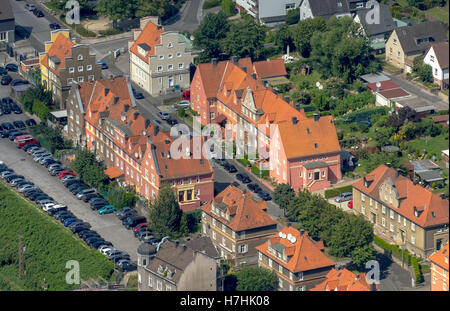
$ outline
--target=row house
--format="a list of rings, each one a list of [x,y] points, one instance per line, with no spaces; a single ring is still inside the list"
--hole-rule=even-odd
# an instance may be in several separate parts
[[[307,291],[324,281],[330,270],[334,268],[335,263],[323,253],[324,247],[323,242],[313,241],[303,229],[299,231],[292,227],[286,226],[280,231],[271,236],[265,243],[256,247],[258,254],[258,266],[274,272],[278,278],[278,291]]]
[[[447,245],[427,258],[431,261],[431,291],[448,291],[449,289],[449,245]]]
[[[437,193],[432,193],[430,189],[426,189],[402,175],[397,170],[382,164],[377,168],[353,184],[353,212],[362,215],[373,224],[375,233],[382,238],[390,243],[394,243],[405,248],[414,255],[425,258],[448,243],[449,237],[449,201]]]
[[[202,231],[203,235],[210,237],[213,243],[219,251],[221,257],[237,267],[243,264],[250,265],[257,265],[257,253],[255,247],[268,239],[277,229],[277,222],[270,217],[266,212],[267,207],[265,201],[255,202],[250,192],[245,192],[238,188],[231,185],[220,193],[209,203],[202,207]]]
[[[50,42],[45,42],[45,52],[39,54],[39,59],[41,74],[41,81],[45,89],[52,92],[54,102],[62,109],[66,109],[66,101],[73,82],[81,82],[100,79],[102,75],[101,69],[101,65],[96,63],[96,55],[90,53],[89,46],[84,44],[77,44],[74,39],[70,39],[70,34],[68,30],[60,29],[51,32],[51,38]]]
[[[15,42],[15,18],[11,5],[9,1],[4,1],[1,8],[0,9],[0,43],[2,42],[7,43],[11,43]]]
[[[179,241],[164,240],[160,245],[156,246],[146,243],[139,245],[137,252],[137,263],[138,287],[139,291],[217,291],[218,287],[217,279],[219,275],[218,266],[218,262],[220,258],[210,239],[206,237],[194,237],[186,241],[179,242]]]
[[[239,130],[235,129],[233,133],[235,140],[241,142],[236,146],[238,152],[242,154],[246,152],[245,147],[252,146],[257,150],[264,147],[270,157],[263,162],[270,171],[270,176],[280,183],[289,183],[295,190],[306,189],[312,191],[326,188],[342,179],[340,164],[340,148],[333,119],[329,116],[308,118],[303,110],[298,110],[293,107],[293,103],[285,101],[281,95],[275,93],[269,84],[263,82],[264,77],[270,76],[270,72],[266,70],[254,70],[256,66],[249,67],[250,60],[243,59],[221,62],[215,62],[199,65],[193,79],[191,86],[191,108],[199,113],[202,124],[216,123],[223,127],[228,124],[240,126]],[[266,62],[267,66],[272,66],[271,62]]]
[[[165,31],[161,25],[158,17],[145,17],[140,20],[140,28],[133,30],[134,40],[129,42],[130,64],[130,74],[131,80],[152,95],[164,95],[172,91],[179,89],[188,89],[190,84],[190,67],[193,62],[192,45],[191,41],[183,35],[178,32],[172,31]]]
[[[173,188],[183,211],[189,211],[199,207],[213,198],[213,171],[209,161],[203,158],[197,159],[190,158],[193,145],[192,139],[187,150],[180,150],[190,156],[185,158],[175,159],[171,157],[170,148],[173,141],[169,134],[161,131],[159,127],[150,120],[145,118],[137,109],[131,86],[125,77],[112,78],[78,84],[72,88],[68,103],[68,135],[79,145],[93,150],[109,169],[107,172],[121,179],[125,184],[134,187],[137,193],[148,199],[154,198],[158,195],[160,187],[163,182],[169,183]]]

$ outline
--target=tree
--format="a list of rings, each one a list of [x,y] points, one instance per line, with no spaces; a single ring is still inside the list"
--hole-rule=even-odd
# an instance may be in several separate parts
[[[104,172],[105,167],[97,161],[96,156],[92,151],[85,149],[77,149],[75,160],[71,164],[72,169],[75,171],[82,181],[88,185],[97,189],[101,189],[104,185],[108,183],[108,178]]]
[[[365,268],[365,264],[369,261],[375,258],[375,251],[372,245],[371,244],[367,244],[365,245],[360,247],[356,247],[351,253],[351,257],[353,265],[360,271]]]
[[[286,211],[291,201],[295,196],[295,193],[291,187],[287,184],[280,184],[275,188],[274,195],[274,202],[279,205],[281,209],[283,209],[285,215],[286,215]]]
[[[250,18],[231,24],[230,29],[226,37],[222,42],[222,50],[229,56],[237,56],[241,58],[250,57],[253,59],[259,59],[263,54],[263,46],[266,34],[266,27],[258,24],[253,18]]]
[[[222,52],[221,41],[226,37],[230,27],[226,14],[223,12],[216,13],[218,14],[209,13],[205,16],[197,29],[193,32],[194,39],[193,44],[194,48],[201,51],[199,57],[200,62],[207,62],[211,61],[211,58],[219,58]]]
[[[293,42],[292,33],[287,25],[282,25],[275,33],[274,37],[274,41],[275,45],[277,45],[279,49],[279,51],[284,52],[287,50],[287,46],[289,46],[291,50],[294,47]]]
[[[433,81],[432,67],[428,64],[424,64],[419,68],[418,73],[418,74],[422,82],[425,82],[432,83]]]
[[[263,268],[259,267],[243,267],[240,271],[236,273],[237,281],[237,291],[275,291],[277,288],[278,279],[276,275],[273,271],[269,271]]]
[[[296,9],[292,9],[287,12],[286,21],[285,21],[287,25],[292,25],[298,23],[300,18],[300,8],[294,8]]]
[[[149,16],[157,16],[161,18],[161,19],[165,19],[173,15],[177,10],[175,6],[169,1],[165,0],[138,0],[135,9],[135,16],[139,18]]]
[[[149,219],[150,227],[155,237],[160,238],[165,236],[169,236],[173,238],[178,236],[179,234],[182,212],[176,199],[174,192],[168,183],[162,183],[159,193],[156,199],[149,203]]]
[[[303,57],[309,57],[311,51],[311,47],[310,42],[312,35],[317,31],[324,31],[326,28],[326,24],[322,17],[316,17],[312,19],[306,19],[298,22],[293,31],[293,39],[296,47]]]
[[[40,120],[44,122],[47,120],[50,113],[50,109],[41,101],[37,99],[36,98],[33,102],[32,111],[34,114],[38,116]]]
[[[323,90],[319,90],[321,91],[315,91],[313,95],[312,102],[312,103],[315,107],[321,111],[324,111],[329,109],[330,98],[327,96],[325,91]]]
[[[181,217],[180,223],[180,227],[179,231],[183,236],[187,236],[189,233],[189,229],[187,215],[186,213],[183,213]]]
[[[99,13],[97,14],[108,16],[113,22],[113,26],[114,28],[118,20],[124,20],[122,19],[132,18],[134,15],[134,11],[136,8],[136,2],[127,0],[99,0],[96,8],[94,9]]]
[[[391,143],[391,138],[394,132],[394,129],[389,127],[379,127],[375,129],[374,138],[376,145],[376,147],[380,148],[384,146],[392,144]]]

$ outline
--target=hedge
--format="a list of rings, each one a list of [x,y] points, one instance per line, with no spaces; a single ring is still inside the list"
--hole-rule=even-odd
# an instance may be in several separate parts
[[[424,281],[423,276],[420,269],[417,259],[414,257],[412,257],[411,260],[412,266],[413,266],[415,281],[416,284],[422,283]]]
[[[205,0],[204,5],[203,3],[202,9],[204,10],[219,6],[221,5],[221,0]]]
[[[332,189],[325,190],[325,192],[324,194],[326,199],[327,199],[338,196],[339,195],[342,193],[347,192],[352,192],[352,186],[350,185],[346,186]]]

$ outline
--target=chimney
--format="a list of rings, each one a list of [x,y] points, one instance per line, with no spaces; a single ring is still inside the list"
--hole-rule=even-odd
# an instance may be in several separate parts
[[[232,56],[231,59],[233,64],[237,64],[238,62],[238,57],[236,56]]]
[[[218,59],[217,58],[213,58],[212,57],[211,62],[213,66],[217,66],[218,62]]]
[[[386,163],[386,166],[390,168],[391,167],[391,163],[387,162],[389,163]]]
[[[265,87],[268,88],[269,88],[269,82],[265,80],[266,81],[263,81]]]
[[[284,96],[284,101],[288,103],[290,102],[290,97],[288,96]]]
[[[257,76],[256,73],[252,73],[251,76],[254,80],[257,80]]]
[[[145,128],[148,128],[149,124],[150,126],[151,121],[147,119],[145,121]]]
[[[127,104],[125,104],[124,107],[124,112],[127,112],[129,110],[130,106]]]
[[[159,132],[159,126],[154,126],[154,137],[156,137]]]
[[[444,193],[441,193],[440,196],[441,199],[444,200],[446,199],[446,197]]]
[[[242,70],[245,72],[247,72],[247,68],[246,67],[242,67]]]
[[[124,122],[126,121],[126,114],[127,113],[123,112],[121,114],[121,121]]]
[[[314,122],[318,122],[319,118],[320,118],[319,114],[315,113],[314,115],[313,113],[314,121]]]
[[[114,75],[111,74],[110,76],[110,80],[114,81]]]
[[[304,229],[300,229],[300,236],[303,236],[304,232]]]
[[[401,170],[399,169],[397,169],[396,172],[396,177],[398,178],[401,174]]]
[[[134,112],[134,120],[136,120],[139,115],[139,112],[135,111],[137,112]]]
[[[108,89],[110,88],[105,88],[104,91],[104,96],[106,97],[108,94],[110,90]]]
[[[291,223],[289,221],[287,224],[286,222],[286,227],[291,227]]]
[[[293,116],[295,117],[292,117],[292,121],[293,125],[296,125],[298,122],[297,117]]]
[[[116,96],[114,98],[114,105],[118,103],[119,102],[119,98],[120,97]]]

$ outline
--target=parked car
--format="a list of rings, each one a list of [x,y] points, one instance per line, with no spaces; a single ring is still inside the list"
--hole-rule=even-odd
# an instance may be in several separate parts
[[[11,81],[10,85],[13,86],[24,85],[29,84],[29,82],[25,80],[19,79],[15,79]]]
[[[34,4],[26,3],[25,5],[25,9],[27,9],[29,11],[33,11],[35,9],[35,5]]]
[[[50,29],[53,30],[57,30],[61,28],[59,24],[55,23],[50,23],[52,24],[49,24]]]
[[[169,115],[168,113],[163,111],[159,111],[158,113],[161,118],[161,119],[165,120],[169,119]]]
[[[133,228],[133,232],[139,231],[141,228],[146,228],[147,230],[148,225],[147,221],[146,223],[142,223]]]
[[[106,214],[113,213],[115,209],[114,210],[114,206],[110,205],[107,205],[102,208],[98,210],[99,214],[101,215]]]
[[[236,167],[233,165],[229,164],[223,167],[230,173],[236,173],[237,171]]]
[[[122,215],[118,216],[119,220],[121,220],[124,225],[125,220],[129,217],[135,216],[138,215],[136,211],[135,210],[131,210],[127,212],[126,212]]]
[[[177,107],[181,108],[185,108],[186,109],[190,107],[190,101],[188,100],[183,100],[177,103]]]
[[[259,185],[250,183],[250,184],[247,185],[247,188],[252,191],[252,192],[257,193],[262,190]]]
[[[236,178],[240,181],[244,183],[250,183],[251,181],[249,177],[245,174],[240,173],[236,175]]]
[[[108,69],[108,64],[107,66],[106,62],[102,61],[97,61],[97,64],[100,64],[101,66],[102,71],[104,69]]]
[[[115,212],[116,217],[117,216],[121,216],[125,213],[129,211],[134,210],[130,207],[123,207],[123,208]]]
[[[9,85],[12,80],[12,77],[8,75],[3,75],[0,82],[2,86],[3,85]]]
[[[6,75],[8,74],[8,72],[5,68],[0,66],[0,75],[3,75],[1,76]]]
[[[63,171],[58,174],[58,176],[60,179],[64,177],[69,175],[73,176],[77,176],[76,175],[73,171],[67,170]]]
[[[21,128],[21,129],[26,127],[25,123],[23,121],[19,120],[18,121],[14,121],[13,124],[16,128]]]
[[[345,192],[343,193],[342,193],[336,197],[335,197],[334,201],[337,203],[338,203],[351,200],[352,198],[352,193],[350,192]]]
[[[353,207],[353,201],[352,200],[347,203],[348,208],[352,209]]]
[[[260,198],[266,201],[268,201],[272,199],[272,198],[269,193],[262,190],[260,190],[257,194]]]
[[[35,126],[37,124],[35,120],[33,119],[27,119],[25,122],[27,126]]]
[[[79,192],[76,196],[79,200],[83,199],[84,196],[88,194],[95,193],[96,193],[96,190],[92,188],[90,189],[84,189]]]
[[[6,70],[13,72],[17,72],[18,70],[18,65],[17,65],[13,63],[9,63],[11,64],[7,64],[5,67]]]
[[[128,260],[126,262],[125,260],[122,264],[118,265],[120,271],[124,272],[128,272],[137,270],[137,265],[132,262]]]
[[[129,220],[125,223],[125,227],[128,229],[130,229],[137,225],[141,223],[147,222],[147,221],[146,217],[140,216],[134,216],[136,217],[131,217],[127,219]]]
[[[34,11],[33,9],[33,13],[36,17],[41,18],[39,17],[44,17],[44,13],[40,10],[36,9]]]
[[[133,88],[133,93],[135,98],[138,99],[142,99],[144,98],[143,93],[139,92],[134,89]]]

